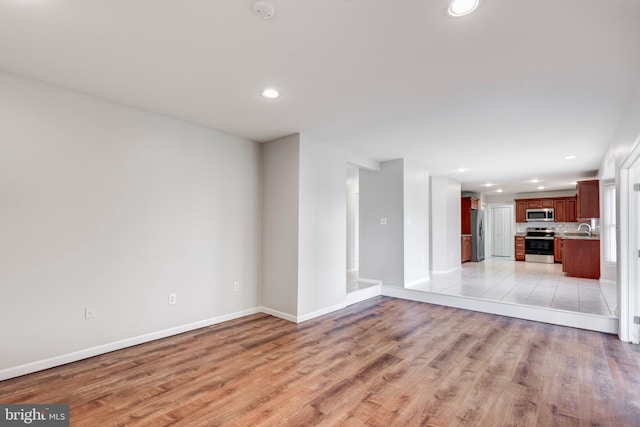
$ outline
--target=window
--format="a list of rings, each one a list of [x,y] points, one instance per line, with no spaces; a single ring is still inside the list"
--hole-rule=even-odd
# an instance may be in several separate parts
[[[605,264],[616,264],[616,189],[614,181],[603,181],[603,223],[602,227],[603,243],[603,260]]]

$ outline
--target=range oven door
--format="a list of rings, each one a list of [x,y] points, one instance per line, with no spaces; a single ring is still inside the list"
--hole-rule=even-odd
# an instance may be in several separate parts
[[[554,237],[535,237],[525,236],[525,261],[544,263],[554,263]]]

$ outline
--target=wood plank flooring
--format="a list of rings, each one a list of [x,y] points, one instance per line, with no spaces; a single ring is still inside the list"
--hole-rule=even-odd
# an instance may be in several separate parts
[[[71,426],[316,426],[640,426],[640,346],[622,343],[616,336],[391,298],[379,297],[298,325],[262,313],[14,379],[0,382],[0,403],[69,403]]]

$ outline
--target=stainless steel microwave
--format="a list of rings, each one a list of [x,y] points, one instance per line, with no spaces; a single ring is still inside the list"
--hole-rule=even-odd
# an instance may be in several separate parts
[[[555,220],[554,213],[554,208],[541,208],[537,209],[526,209],[526,222],[552,222]]]

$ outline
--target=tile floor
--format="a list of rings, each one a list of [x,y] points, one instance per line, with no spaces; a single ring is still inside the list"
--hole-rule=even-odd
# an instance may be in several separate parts
[[[433,275],[429,281],[410,288],[429,292],[471,297],[495,301],[502,301],[533,306],[544,307],[614,317],[617,304],[616,284],[599,283],[600,280],[572,278],[563,275],[561,264],[545,264],[521,262],[505,259],[491,258],[477,263],[469,262],[463,264],[461,270],[447,274]],[[347,291],[351,292],[368,287],[357,282],[357,273],[349,273],[347,280]]]

